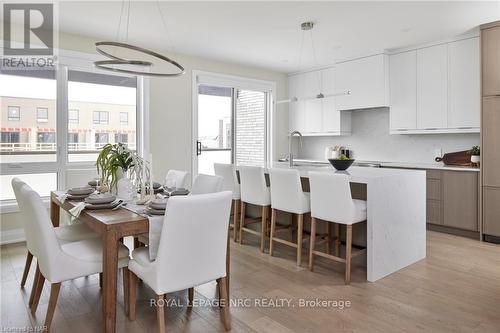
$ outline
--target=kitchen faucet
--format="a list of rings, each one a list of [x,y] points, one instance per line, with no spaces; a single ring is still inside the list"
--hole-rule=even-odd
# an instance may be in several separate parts
[[[292,167],[294,163],[293,161],[292,146],[292,139],[294,135],[298,135],[299,137],[300,148],[302,148],[302,134],[298,131],[294,130],[296,131],[292,131],[289,136],[289,153],[288,157],[289,161],[289,166]]]

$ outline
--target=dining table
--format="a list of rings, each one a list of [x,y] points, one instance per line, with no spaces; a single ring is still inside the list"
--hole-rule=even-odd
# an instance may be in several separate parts
[[[118,256],[119,243],[125,236],[135,236],[149,232],[149,221],[148,216],[122,208],[114,210],[110,209],[90,210],[84,209],[78,217],[79,223],[84,223],[94,231],[101,235],[103,247],[102,301],[102,331],[108,333],[112,333],[116,331],[116,308],[117,290]],[[60,209],[68,211],[82,201],[65,200],[63,201],[59,199],[60,191],[51,191],[50,215],[52,223],[55,227],[59,226],[60,220]],[[229,290],[229,274],[230,266],[229,235],[228,237],[226,259],[226,268]]]

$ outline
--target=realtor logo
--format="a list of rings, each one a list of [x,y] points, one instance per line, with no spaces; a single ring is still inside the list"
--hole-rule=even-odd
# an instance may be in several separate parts
[[[16,55],[20,56],[31,55],[53,55],[53,25],[54,21],[53,10],[53,4],[37,4],[3,4],[4,40],[4,55]],[[21,47],[14,47],[12,43],[14,40],[14,36],[19,39]]]

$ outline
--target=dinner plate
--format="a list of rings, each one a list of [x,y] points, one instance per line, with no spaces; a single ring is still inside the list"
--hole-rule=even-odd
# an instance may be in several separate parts
[[[68,194],[67,196],[67,200],[75,200],[73,201],[79,200],[83,200],[89,196],[88,194],[86,195],[74,195]]]
[[[146,213],[154,215],[165,215],[165,211],[164,209],[162,210],[158,209],[154,209],[150,207],[147,207],[145,211],[146,211]]]
[[[121,202],[121,200],[116,200],[114,201],[109,203],[101,204],[87,204],[85,207],[85,209],[93,210],[106,209],[111,209],[117,207]]]
[[[178,188],[171,192],[169,190],[165,189],[164,188],[164,193],[165,193],[172,196],[181,195],[188,195],[190,190],[182,188]]]
[[[107,204],[113,202],[116,198],[116,196],[109,193],[102,193],[100,194],[93,194],[89,196],[85,199],[85,202],[91,204]]]
[[[156,203],[149,203],[148,207],[153,208],[151,209],[161,210],[165,210],[166,208],[166,203],[163,204],[159,203],[160,204]]]
[[[89,186],[84,186],[86,187],[77,187],[69,189],[68,189],[67,193],[70,195],[75,196],[88,195],[94,192],[95,190],[95,189]]]

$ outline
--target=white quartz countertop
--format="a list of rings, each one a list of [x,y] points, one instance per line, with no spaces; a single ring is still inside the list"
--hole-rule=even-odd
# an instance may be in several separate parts
[[[352,166],[347,170],[343,171],[339,171],[335,169],[330,165],[317,163],[316,165],[303,165],[293,166],[292,168],[299,170],[301,177],[308,178],[309,172],[314,171],[334,173],[341,174],[345,174],[349,176],[351,182],[368,184],[370,182],[377,179],[383,178],[403,176],[410,174],[423,173],[423,170],[400,169],[384,168],[375,168]],[[274,168],[290,168],[287,162],[274,162],[266,164],[265,169]]]
[[[436,162],[437,163],[427,163],[405,162],[392,162],[374,161],[356,160],[355,163],[375,164],[379,164],[383,168],[393,168],[416,169],[446,170],[455,171],[478,172],[481,170],[477,167],[457,166],[451,166]],[[301,159],[294,159],[295,163],[302,164],[320,164],[329,165],[328,161],[315,160]]]

